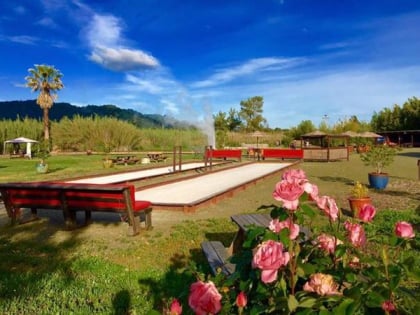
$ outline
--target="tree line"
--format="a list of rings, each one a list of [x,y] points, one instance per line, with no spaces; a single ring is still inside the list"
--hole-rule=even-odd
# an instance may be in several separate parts
[[[318,130],[331,134],[338,134],[347,131],[361,132],[366,131],[374,131],[378,132],[389,131],[419,130],[420,126],[420,100],[415,97],[408,99],[402,106],[394,105],[393,108],[385,108],[378,112],[374,112],[370,122],[360,121],[356,115],[338,121],[331,126],[328,125],[325,120],[316,127],[311,120],[305,120],[301,122],[296,126],[286,130],[281,130],[281,144],[287,146],[295,139],[299,139],[303,135]],[[269,128],[267,122],[263,115],[263,106],[264,100],[262,96],[255,96],[245,100],[241,101],[239,110],[232,108],[227,112],[220,111],[213,116],[214,120],[217,139],[219,146],[231,146],[229,134],[233,132],[245,132],[262,131],[271,134],[279,130]]]

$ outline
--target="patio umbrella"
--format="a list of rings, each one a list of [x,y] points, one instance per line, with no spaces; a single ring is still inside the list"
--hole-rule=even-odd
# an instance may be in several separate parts
[[[255,137],[256,138],[257,150],[258,148],[259,142],[259,138],[261,138],[265,136],[266,135],[262,132],[260,131],[256,131],[250,134],[251,137]]]

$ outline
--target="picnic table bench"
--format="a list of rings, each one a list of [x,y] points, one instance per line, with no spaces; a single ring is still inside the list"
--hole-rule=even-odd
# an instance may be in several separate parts
[[[245,240],[247,231],[253,227],[265,227],[267,229],[272,219],[270,214],[254,213],[242,214],[232,215],[231,218],[232,222],[237,223],[238,229],[229,247],[225,247],[221,241],[205,241],[201,243],[201,247],[206,257],[212,271],[215,276],[219,271],[228,276],[234,272],[236,268],[235,264],[230,262],[231,257],[241,251]],[[305,227],[300,227],[300,232],[304,233],[304,239],[308,240],[310,233],[309,229]]]
[[[76,227],[76,213],[79,211],[85,211],[85,225],[91,222],[91,211],[104,212],[114,212],[119,213],[129,222],[129,234],[134,235],[138,234],[140,230],[140,221],[144,221],[147,229],[152,228],[151,212],[152,214],[152,207],[150,201],[139,200],[135,200],[135,189],[134,185],[124,184],[99,184],[48,182],[17,182],[15,183],[0,183],[0,192],[7,212],[13,223],[17,221],[19,213],[21,208],[27,208],[31,209],[33,219],[37,219],[37,209],[42,209],[61,210],[63,214],[66,227],[71,229]]]
[[[219,271],[227,275],[232,274],[235,270],[236,266],[229,261],[231,256],[240,250],[244,241],[247,230],[252,226],[257,226],[268,227],[272,217],[268,214],[262,214],[240,214],[231,216],[231,220],[238,225],[238,230],[229,248],[226,248],[221,241],[205,241],[201,243],[201,247],[211,268],[213,274],[216,275]]]

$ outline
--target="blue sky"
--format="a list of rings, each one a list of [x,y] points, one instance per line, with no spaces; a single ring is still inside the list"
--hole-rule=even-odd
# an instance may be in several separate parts
[[[241,101],[257,95],[264,96],[263,114],[271,128],[290,128],[305,120],[312,120],[317,126],[327,114],[329,125],[354,115],[364,121],[369,121],[374,112],[397,104],[402,105],[408,98],[420,95],[420,0],[343,0],[222,0],[122,0],[118,1],[96,0],[23,0],[19,1],[0,1],[0,100],[20,100],[33,99],[37,96],[24,86],[24,78],[33,64],[50,64],[61,70],[65,87],[59,94],[59,100],[81,106],[111,104],[149,114],[162,114],[190,121],[207,119],[209,115],[232,108],[239,110]]]

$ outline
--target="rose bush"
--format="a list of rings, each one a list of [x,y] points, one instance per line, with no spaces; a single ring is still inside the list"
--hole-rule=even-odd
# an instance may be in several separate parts
[[[281,204],[272,206],[271,213],[272,221],[268,228],[258,227],[250,227],[242,250],[231,258],[231,262],[236,264],[236,270],[230,277],[220,273],[214,277],[197,275],[199,279],[190,286],[189,305],[196,314],[412,314],[420,314],[416,293],[419,288],[419,273],[414,256],[409,254],[411,249],[418,244],[413,227],[409,222],[396,222],[394,230],[386,234],[379,234],[369,227],[373,225],[376,209],[371,205],[366,205],[359,211],[357,219],[343,216],[333,197],[319,195],[318,187],[310,183],[302,170],[289,170],[284,173],[280,181],[275,187],[273,197]]]

